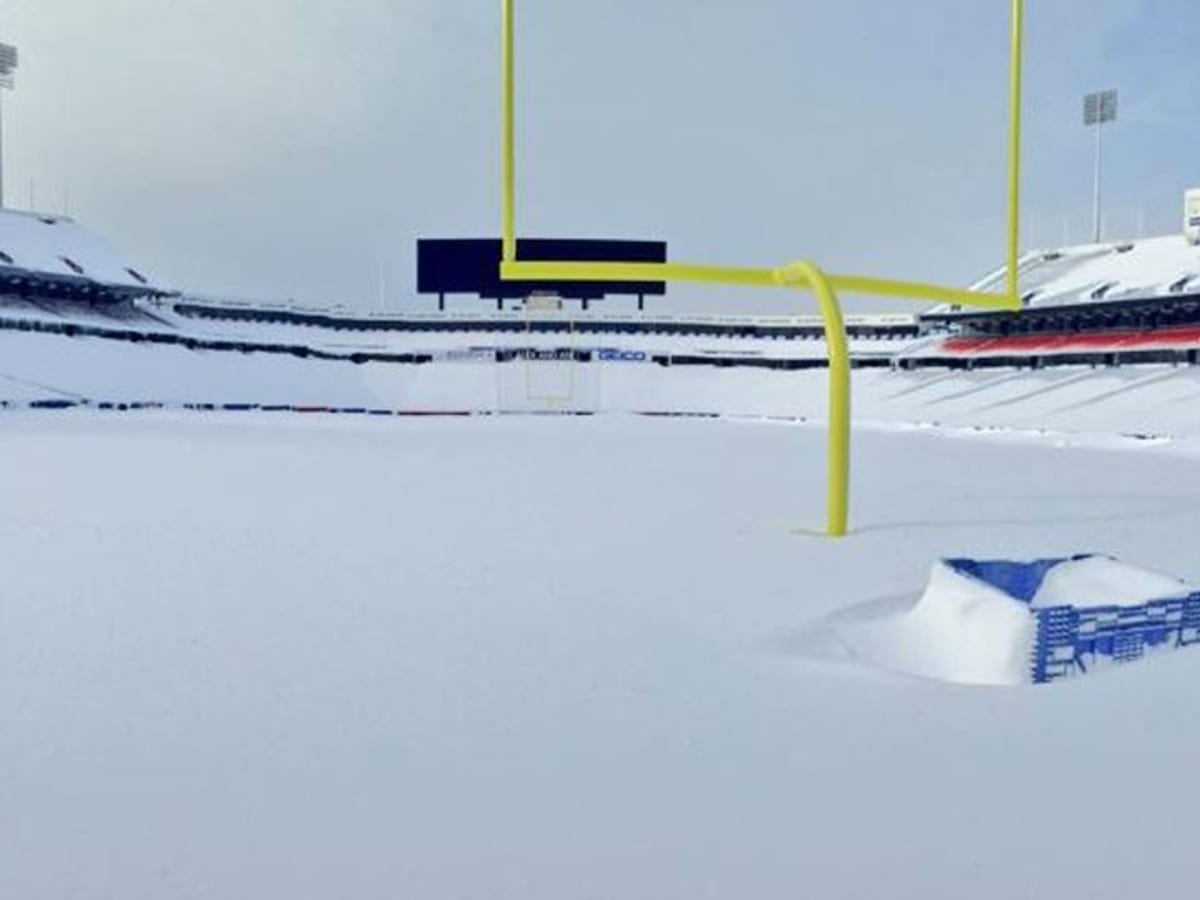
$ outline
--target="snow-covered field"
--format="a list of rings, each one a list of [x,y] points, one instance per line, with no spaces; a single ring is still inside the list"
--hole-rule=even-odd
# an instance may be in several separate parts
[[[915,598],[940,555],[1033,557],[1095,550],[1199,582],[1200,481],[1195,457],[1131,440],[1103,452],[1011,435],[1002,439],[878,429],[857,432],[853,537],[839,543],[822,537],[824,434],[820,427],[611,417],[414,420],[70,412],[0,416],[0,562],[0,898],[517,898],[956,898],[1188,896],[1197,815],[1186,798],[1200,727],[1191,689],[1200,673],[1200,653],[1182,653],[1046,689],[963,689],[815,658],[808,636],[827,615]]]

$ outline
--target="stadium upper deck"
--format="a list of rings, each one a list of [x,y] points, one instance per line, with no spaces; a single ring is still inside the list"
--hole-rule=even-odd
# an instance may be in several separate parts
[[[293,304],[224,299],[172,291],[97,236],[68,218],[0,210],[0,328],[179,345],[194,349],[280,352],[356,361],[425,362],[470,353],[474,359],[510,359],[524,354],[553,352],[586,361],[616,349],[660,363],[803,368],[824,365],[823,325],[817,316],[778,317],[622,314],[556,308],[544,299],[499,311],[481,304],[476,311],[447,313],[358,313],[343,306],[316,309]],[[857,366],[950,367],[1046,365],[1059,363],[1200,362],[1200,248],[1180,236],[1033,252],[1021,261],[1021,287],[1027,308],[1020,313],[1000,313],[937,307],[922,315],[848,316],[852,355]],[[993,291],[1004,273],[996,272],[972,287]]]
[[[138,298],[167,296],[171,293],[104,240],[67,217],[0,209],[0,293],[32,302],[45,301],[61,303],[110,304]]]
[[[1173,301],[1200,293],[1200,247],[1180,234],[1145,239],[1040,251],[1027,254],[1021,264],[1020,287],[1027,312],[1050,313],[1070,308],[1085,312],[1094,306],[1153,300]],[[988,314],[938,307],[926,317],[988,318]],[[1002,285],[1005,273],[1001,269],[972,287],[979,290],[996,290]]]
[[[1200,249],[1182,234],[1138,240],[1034,252],[1022,259],[1020,284],[1025,308],[1020,314],[983,312],[940,306],[921,317],[927,332],[944,334],[943,340],[928,342],[897,361],[902,365],[1000,366],[1075,363],[1108,364],[1155,362],[1197,362],[1200,355]],[[975,286],[990,290],[1004,274],[997,271]]]

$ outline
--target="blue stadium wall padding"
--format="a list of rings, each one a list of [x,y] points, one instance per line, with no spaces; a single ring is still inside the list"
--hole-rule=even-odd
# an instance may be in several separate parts
[[[1032,603],[1047,575],[1061,564],[1095,558],[1094,553],[1071,557],[1030,561],[951,559],[944,562],[954,571],[987,584],[1030,607],[1030,614],[1036,618],[1036,638],[1032,653],[1030,674],[1033,683],[1042,684],[1086,673],[1098,666],[1135,662],[1153,651],[1179,649],[1200,643],[1200,592],[1190,592],[1184,587],[1179,596],[1158,598],[1138,605],[1073,606],[1065,605],[1033,609]]]
[[[1200,591],[1182,597],[1154,600],[1142,605],[1123,607],[1110,606],[1091,608],[1059,607],[1036,610],[1038,624],[1032,671],[1034,683],[1044,683],[1078,674],[1087,674],[1089,667],[1106,663],[1125,663],[1140,660],[1150,651],[1180,649],[1200,643]]]

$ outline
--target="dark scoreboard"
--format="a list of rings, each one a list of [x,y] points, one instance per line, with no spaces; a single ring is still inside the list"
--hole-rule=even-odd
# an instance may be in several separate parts
[[[664,296],[667,285],[662,281],[630,282],[504,281],[499,278],[503,243],[497,239],[420,239],[418,243],[418,293],[435,295],[469,294],[488,299],[524,299],[536,294],[552,294],[568,299],[585,301],[598,300],[610,295],[639,296]],[[522,261],[559,262],[665,263],[667,259],[667,242],[614,240],[520,239],[517,246],[517,258]]]

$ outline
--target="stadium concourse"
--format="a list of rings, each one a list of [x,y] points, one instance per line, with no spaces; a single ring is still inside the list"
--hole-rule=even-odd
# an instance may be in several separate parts
[[[355,314],[340,305],[322,309],[214,298],[177,290],[85,228],[64,217],[0,210],[0,402],[10,407],[183,408],[392,414],[541,412],[686,414],[818,419],[824,415],[826,353],[819,319],[799,317],[669,316],[575,308],[539,297],[456,313]],[[1105,245],[1031,252],[1022,259],[1023,314],[991,313],[941,307],[920,316],[862,316],[849,319],[857,420],[922,425],[1184,436],[1200,428],[1193,397],[1200,396],[1200,251],[1181,235]],[[972,287],[990,291],[1003,276],[1000,271]]]

